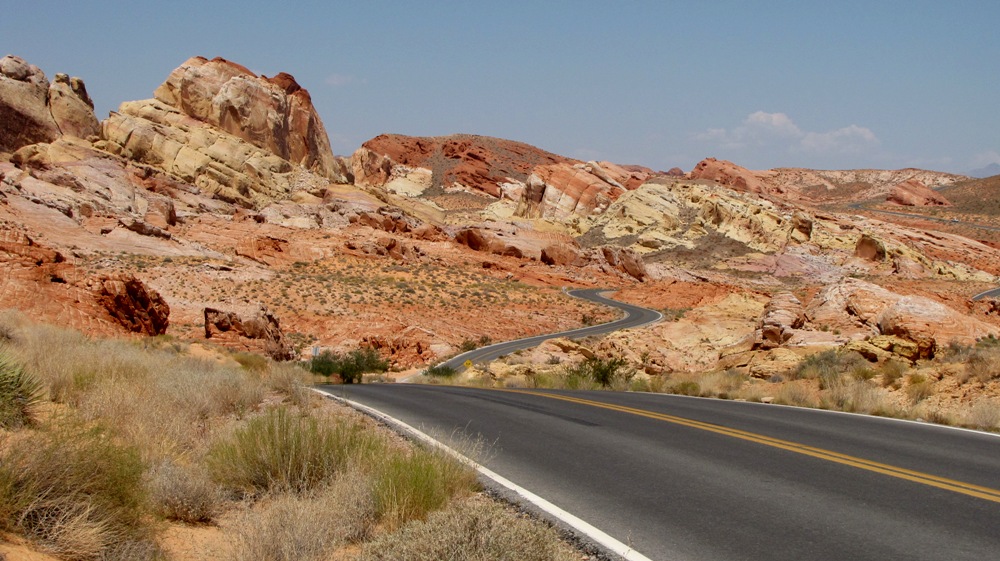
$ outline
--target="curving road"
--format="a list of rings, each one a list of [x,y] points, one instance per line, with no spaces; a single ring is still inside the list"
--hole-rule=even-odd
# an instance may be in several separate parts
[[[997,559],[1000,544],[1000,436],[882,418],[760,404],[657,394],[484,389],[396,384],[330,387],[332,392],[374,408],[433,434],[467,433],[493,445],[486,467],[597,527],[650,560],[955,560]]]
[[[607,298],[600,294],[608,289],[579,289],[567,291],[571,296],[617,308],[625,312],[625,317],[612,322],[556,333],[536,336],[485,346],[456,356],[441,364],[459,371],[463,370],[466,360],[475,363],[487,362],[519,350],[534,347],[549,339],[560,337],[578,338],[609,333],[623,329],[639,327],[659,321],[663,316],[659,312]]]

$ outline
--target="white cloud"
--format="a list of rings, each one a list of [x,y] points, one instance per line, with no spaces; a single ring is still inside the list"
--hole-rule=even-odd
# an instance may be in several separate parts
[[[836,130],[825,132],[803,131],[787,114],[758,111],[748,115],[741,124],[730,129],[718,128],[709,129],[694,136],[698,140],[715,144],[720,148],[733,149],[760,147],[793,152],[822,153],[855,153],[879,145],[879,140],[871,129],[853,124]]]

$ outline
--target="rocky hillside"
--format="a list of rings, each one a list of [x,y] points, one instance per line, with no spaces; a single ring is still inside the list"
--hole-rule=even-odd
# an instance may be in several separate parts
[[[0,306],[96,333],[164,333],[292,358],[314,346],[345,350],[373,346],[400,368],[434,362],[483,337],[500,340],[579,326],[607,316],[607,312],[563,295],[566,285],[618,288],[631,300],[671,311],[678,321],[606,338],[606,350],[638,361],[642,356],[653,373],[731,367],[761,374],[788,368],[791,359],[828,347],[851,345],[877,358],[890,354],[921,361],[949,343],[1000,331],[1000,307],[971,303],[967,297],[1000,284],[1000,249],[960,235],[885,222],[893,216],[826,211],[847,202],[889,198],[898,204],[964,204],[961,177],[919,170],[878,171],[750,170],[709,158],[685,176],[607,162],[581,162],[514,141],[470,135],[427,138],[385,134],[367,141],[347,160],[335,157],[308,93],[290,75],[258,76],[234,62],[193,57],[174,70],[148,100],[126,102],[104,122],[96,122],[82,80],[58,75],[51,84],[38,69],[13,56],[0,60],[0,110],[5,118],[0,156]],[[941,193],[928,187],[955,183]]]
[[[775,197],[788,201],[809,204],[847,204],[871,200],[884,200],[897,186],[909,183],[932,187],[947,186],[970,178],[960,175],[917,169],[885,170],[813,170],[797,168],[779,168],[761,171],[752,171],[728,161],[708,158],[699,163],[687,176],[692,179],[709,180],[740,191]]]

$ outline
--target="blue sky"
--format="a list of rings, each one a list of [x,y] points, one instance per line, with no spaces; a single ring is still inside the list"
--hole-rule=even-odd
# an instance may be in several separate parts
[[[60,2],[40,0],[33,2],[5,2],[0,27],[0,54],[18,54],[51,76],[59,71],[84,78],[100,119],[123,101],[148,98],[170,71],[191,56],[225,57],[268,77],[285,70],[310,91],[337,153],[348,154],[369,138],[385,132],[415,135],[480,134],[524,141],[566,156],[689,170],[703,157],[724,158],[753,169],[792,166],[827,169],[916,167],[961,172],[1000,162],[1000,0],[825,2],[589,2],[400,2]]]

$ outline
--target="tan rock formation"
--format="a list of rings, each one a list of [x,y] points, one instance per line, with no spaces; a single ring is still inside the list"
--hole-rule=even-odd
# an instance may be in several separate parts
[[[950,206],[951,203],[942,195],[931,189],[916,179],[911,179],[894,186],[887,197],[886,201],[892,204],[907,206]]]
[[[285,74],[273,78],[257,77],[242,67],[221,59],[210,61],[196,56],[174,71],[156,91],[156,99],[125,103],[102,124],[102,149],[162,170],[224,200],[247,206],[263,206],[272,201],[286,198],[298,187],[319,187],[321,177],[334,182],[346,182],[344,164],[332,155],[326,134],[307,93]],[[314,172],[320,177],[309,175],[307,170]]]
[[[749,192],[758,194],[775,192],[782,193],[783,189],[773,187],[765,182],[753,172],[726,160],[718,160],[714,158],[708,158],[698,163],[687,176],[692,179],[710,180],[738,191]]]
[[[759,330],[759,343],[755,347],[767,349],[777,347],[789,341],[793,336],[793,330],[802,328],[805,321],[804,310],[801,301],[793,294],[789,292],[781,292],[774,295],[764,310]]]
[[[40,69],[18,57],[8,55],[0,59],[0,121],[3,125],[0,129],[0,152],[13,152],[24,146],[40,142],[52,142],[64,134],[85,138],[96,134],[100,129],[93,111],[93,106],[82,80],[76,77],[70,78],[64,74],[56,74],[55,80],[51,85]]]
[[[194,56],[172,72],[165,81],[154,93],[156,99],[179,110],[185,114],[244,140],[281,158],[333,180],[341,180],[325,129],[312,104],[310,95],[288,74],[282,72],[271,78],[255,75],[246,68],[221,58],[210,60]]]
[[[61,133],[85,139],[96,136],[100,133],[100,125],[94,113],[94,104],[87,92],[83,80],[77,77],[71,77],[59,72],[50,86],[48,94],[48,103],[53,118]]]

